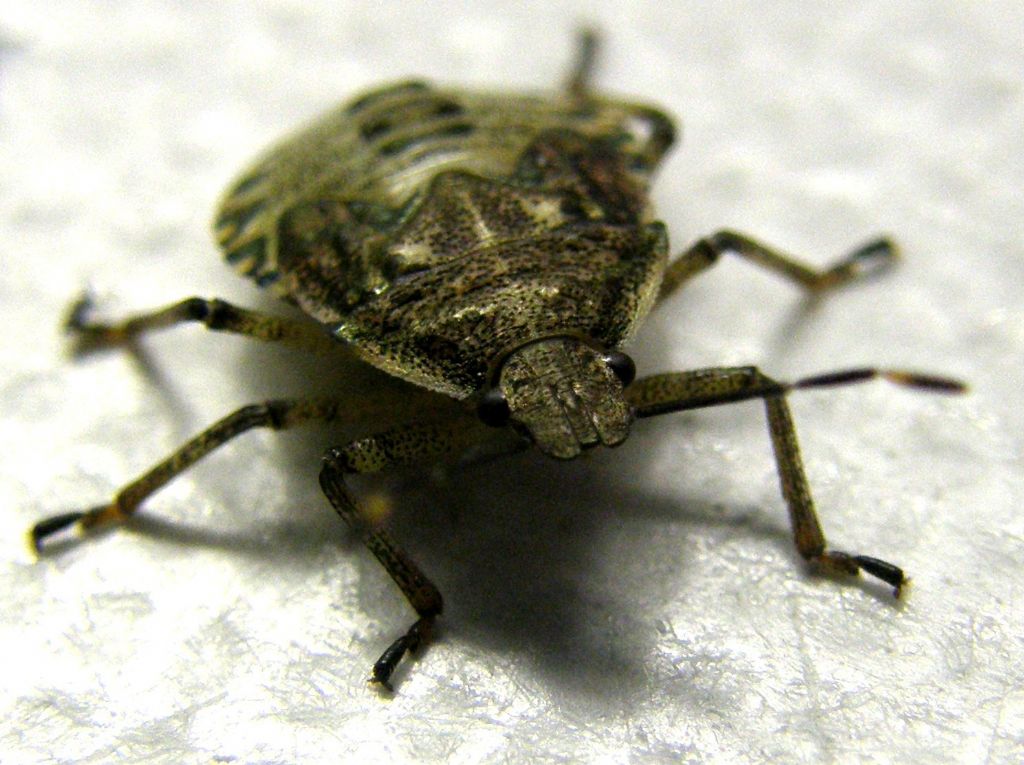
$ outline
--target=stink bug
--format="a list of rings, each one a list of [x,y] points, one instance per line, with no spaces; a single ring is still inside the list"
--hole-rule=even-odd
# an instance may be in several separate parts
[[[561,89],[547,96],[467,91],[408,81],[377,89],[336,109],[265,154],[228,189],[215,218],[216,235],[231,265],[307,313],[310,322],[271,317],[216,300],[193,298],[112,324],[93,320],[86,302],[77,303],[67,323],[85,349],[121,345],[148,331],[194,321],[216,330],[328,352],[344,345],[365,363],[459,404],[436,412],[423,407],[407,422],[327,451],[320,475],[321,488],[338,513],[363,539],[417,612],[417,620],[385,650],[372,669],[372,680],[386,687],[401,658],[424,643],[442,609],[442,595],[389,535],[382,520],[356,505],[345,478],[477,449],[510,450],[534,446],[554,458],[570,459],[597,445],[616,446],[626,438],[635,419],[752,399],[762,399],[796,545],[803,558],[826,572],[877,577],[899,593],[906,580],[901,568],[873,557],[828,548],[806,481],[786,395],[797,389],[848,384],[879,377],[906,386],[946,393],[964,390],[955,380],[895,370],[854,369],[780,383],[752,367],[719,367],[639,378],[623,348],[648,310],[729,251],[819,294],[892,262],[896,249],[887,239],[872,240],[821,272],[738,232],[723,231],[707,236],[670,261],[665,226],[655,219],[648,199],[648,183],[674,138],[673,121],[654,107],[597,96],[589,87],[596,37],[584,32],[571,74]],[[155,491],[209,452],[253,427],[284,429],[309,421],[350,421],[362,402],[298,399],[274,400],[240,409],[202,432],[98,507],[43,519],[30,531],[35,548],[66,527],[90,528],[128,518]]]

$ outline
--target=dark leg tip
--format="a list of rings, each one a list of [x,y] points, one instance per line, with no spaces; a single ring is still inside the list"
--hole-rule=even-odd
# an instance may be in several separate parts
[[[373,675],[369,680],[370,684],[382,689],[389,694],[394,694],[394,688],[389,679],[377,676],[377,669],[375,664]]]
[[[78,332],[87,327],[89,323],[87,319],[88,315],[92,310],[94,304],[90,293],[84,293],[71,304],[67,311],[63,325],[64,329],[69,332]]]
[[[892,240],[886,237],[880,237],[864,244],[852,252],[846,260],[847,267],[856,271],[850,275],[859,278],[891,267],[899,257],[899,248]]]
[[[902,569],[888,562],[869,556],[858,555],[852,557],[862,571],[892,586],[895,597],[899,598],[903,588],[908,581]]]
[[[869,278],[886,270],[898,259],[899,251],[897,245],[889,238],[879,237],[864,244],[848,254],[826,272],[816,289],[828,289],[842,285],[854,280]]]
[[[896,259],[899,255],[899,251],[898,247],[892,239],[883,236],[865,243],[852,253],[851,259],[862,260],[872,260],[877,259],[890,261]]]
[[[373,666],[370,682],[380,686],[390,692],[395,691],[390,681],[392,675],[400,662],[407,653],[414,653],[422,644],[429,634],[433,621],[434,616],[424,616],[414,623],[406,633],[392,643],[383,653]]]
[[[84,356],[124,342],[126,338],[109,325],[95,321],[91,318],[94,308],[94,302],[91,295],[86,293],[73,302],[67,312],[63,326],[64,331],[70,335],[72,342],[71,352],[76,356]]]
[[[30,536],[33,547],[37,553],[41,552],[43,540],[78,522],[84,517],[85,513],[81,512],[73,512],[50,517],[35,524],[30,531]]]
[[[390,692],[394,690],[391,684],[390,679],[398,664],[410,648],[410,642],[409,635],[407,634],[393,642],[373,665],[370,682],[378,685]]]

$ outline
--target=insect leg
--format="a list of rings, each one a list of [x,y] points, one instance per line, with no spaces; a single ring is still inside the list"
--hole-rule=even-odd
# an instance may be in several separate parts
[[[266,402],[241,408],[211,426],[187,442],[172,454],[139,477],[119,490],[109,504],[98,506],[86,511],[63,514],[44,519],[33,526],[30,533],[33,546],[39,552],[45,539],[66,528],[76,525],[84,531],[108,523],[124,520],[137,510],[144,500],[197,461],[228,441],[255,427],[267,427],[280,430],[311,421],[333,421],[339,419],[343,411],[340,402],[325,400],[272,400]]]
[[[861,277],[877,272],[891,264],[898,256],[898,249],[892,241],[886,238],[879,238],[868,242],[842,257],[833,265],[823,270],[814,269],[788,254],[763,244],[743,234],[729,230],[724,230],[699,240],[688,250],[676,258],[666,269],[658,299],[664,299],[688,279],[715,263],[721,254],[727,252],[735,253],[756,264],[776,273],[813,293],[820,293]]]
[[[592,76],[599,40],[598,35],[594,29],[588,28],[582,28],[578,34],[576,57],[565,85],[566,92],[573,98],[586,98],[589,90],[589,82]]]
[[[391,690],[390,677],[405,654],[416,651],[429,637],[434,620],[442,611],[443,603],[441,594],[383,528],[384,518],[374,518],[356,505],[346,486],[345,477],[351,474],[374,473],[393,466],[414,464],[461,451],[476,443],[480,436],[477,422],[458,421],[453,423],[421,424],[394,428],[377,435],[355,441],[344,447],[329,450],[325,456],[320,478],[321,487],[334,508],[350,527],[361,535],[364,542],[394,580],[419,616],[416,622],[384,651],[373,667],[371,680]]]
[[[907,580],[899,567],[873,557],[829,550],[816,512],[800,454],[794,423],[785,397],[788,392],[803,388],[835,386],[882,378],[898,384],[930,391],[953,393],[964,392],[965,386],[955,380],[896,370],[858,369],[823,374],[789,383],[774,381],[754,367],[728,367],[658,375],[638,380],[627,389],[627,397],[633,405],[637,418],[758,398],[764,401],[783,496],[787,504],[796,547],[801,556],[825,572],[854,575],[862,571],[891,585],[897,598]]]
[[[89,317],[92,307],[91,299],[85,297],[74,303],[64,326],[77,337],[79,352],[85,352],[130,343],[141,334],[188,322],[198,322],[213,330],[239,334],[263,341],[278,342],[319,353],[336,352],[340,345],[328,336],[313,322],[304,322],[263,314],[238,307],[219,299],[189,298],[159,309],[135,315],[114,323],[96,322]]]

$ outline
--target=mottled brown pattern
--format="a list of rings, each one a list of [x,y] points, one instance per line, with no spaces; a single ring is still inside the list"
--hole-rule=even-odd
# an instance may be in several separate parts
[[[670,119],[648,106],[560,92],[547,97],[441,90],[413,81],[383,88],[341,107],[268,153],[235,183],[220,206],[215,227],[227,257],[239,270],[276,291],[328,326],[368,361],[402,378],[461,399],[479,390],[495,354],[558,331],[579,334],[608,349],[622,344],[651,302],[668,251],[663,229],[652,222],[647,203],[648,180],[675,134]]]
[[[392,247],[395,276],[388,289],[350,312],[335,333],[374,364],[398,376],[460,398],[480,390],[494,364],[509,351],[528,342],[553,335],[579,335],[606,349],[621,346],[647,307],[667,255],[667,239],[662,225],[628,226],[582,221],[547,228],[524,210],[523,200],[501,200],[501,189],[473,177],[449,175],[438,179],[436,195],[408,225],[411,235],[399,237]],[[430,242],[421,251],[413,249],[418,242]]]

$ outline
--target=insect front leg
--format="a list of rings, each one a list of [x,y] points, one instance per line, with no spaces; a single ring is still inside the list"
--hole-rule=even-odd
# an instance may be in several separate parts
[[[714,264],[723,253],[734,253],[785,278],[813,294],[818,294],[877,272],[890,265],[898,256],[898,249],[892,241],[886,238],[877,238],[844,255],[833,265],[823,270],[813,269],[795,257],[735,231],[724,230],[699,240],[669,264],[665,271],[658,297],[660,303],[688,280]]]
[[[61,514],[44,519],[33,526],[30,535],[33,546],[39,552],[45,539],[73,525],[85,530],[126,519],[134,513],[145,499],[196,462],[217,448],[252,428],[265,427],[280,430],[313,421],[337,421],[345,410],[339,402],[330,400],[272,400],[259,404],[247,406],[237,410],[200,433],[162,461],[133,481],[120,489],[109,503],[84,511]]]
[[[382,526],[384,519],[370,517],[356,505],[345,483],[346,475],[378,472],[391,467],[414,464],[461,452],[478,442],[485,433],[478,421],[460,421],[435,424],[419,424],[394,428],[377,435],[355,441],[344,447],[330,450],[325,456],[320,478],[321,487],[335,509],[351,528],[361,535],[363,541],[399,587],[419,617],[407,631],[387,648],[373,666],[371,681],[391,690],[390,678],[404,655],[415,651],[429,638],[433,624],[443,607],[442,595]]]
[[[277,342],[322,354],[338,350],[341,346],[313,322],[298,321],[264,314],[235,306],[223,300],[191,297],[155,310],[133,315],[116,322],[102,322],[93,320],[90,316],[93,307],[90,298],[86,296],[74,302],[64,326],[76,337],[78,352],[86,352],[131,343],[142,334],[184,323],[197,322],[212,330],[238,334],[266,342]]]
[[[938,392],[957,393],[965,390],[965,385],[954,380],[896,370],[857,369],[814,376],[791,383],[777,382],[753,367],[725,367],[658,375],[639,380],[627,389],[627,397],[633,405],[638,418],[759,398],[764,402],[782,493],[787,505],[796,548],[803,558],[826,572],[853,575],[863,571],[891,585],[897,598],[907,580],[901,568],[873,557],[829,549],[818,518],[802,462],[793,420],[785,396],[795,389],[841,385],[882,378],[901,385]]]

